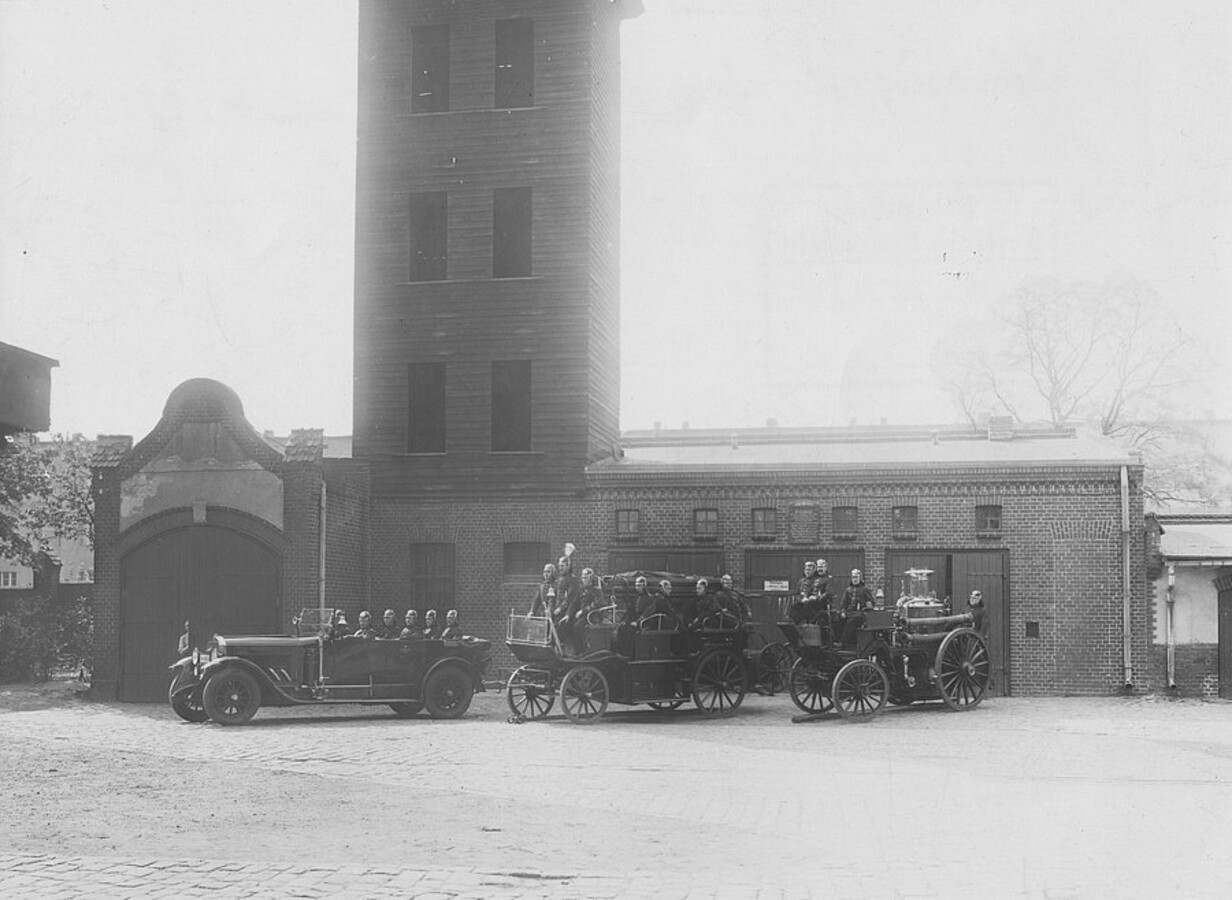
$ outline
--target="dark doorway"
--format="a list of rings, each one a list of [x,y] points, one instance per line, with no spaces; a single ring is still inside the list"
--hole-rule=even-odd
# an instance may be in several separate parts
[[[119,699],[126,701],[165,701],[168,679],[167,666],[177,658],[177,642],[186,620],[191,623],[190,640],[201,649],[215,632],[233,634],[277,632],[282,560],[275,551],[241,533],[214,526],[202,525],[161,533],[130,552],[121,561],[120,656]]]
[[[973,590],[980,590],[984,597],[987,619],[986,633],[993,670],[989,693],[996,695],[1009,695],[1008,591],[1007,587],[1008,551],[956,551],[952,552],[892,550],[887,552],[887,605],[893,604],[901,592],[901,576],[908,568],[924,568],[934,571],[929,580],[939,599],[949,597],[955,614],[969,609],[967,600]]]

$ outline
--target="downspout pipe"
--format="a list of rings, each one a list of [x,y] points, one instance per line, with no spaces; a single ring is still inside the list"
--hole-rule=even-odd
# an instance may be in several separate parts
[[[1123,675],[1123,689],[1127,694],[1133,690],[1131,598],[1132,597],[1131,570],[1131,536],[1130,527],[1128,466],[1120,466],[1121,529],[1122,543],[1122,603]]]
[[[318,552],[319,556],[318,589],[319,609],[323,617],[326,606],[326,536],[327,514],[327,491],[324,479],[321,480],[319,496],[319,541]]]
[[[1166,613],[1165,617],[1167,673],[1168,687],[1170,691],[1176,691],[1175,662],[1175,643],[1174,620],[1175,588],[1175,567],[1174,563],[1169,563],[1166,596]]]

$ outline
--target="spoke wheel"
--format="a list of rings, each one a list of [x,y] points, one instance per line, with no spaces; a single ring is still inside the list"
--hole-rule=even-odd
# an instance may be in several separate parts
[[[530,720],[538,719],[547,715],[553,707],[555,700],[550,674],[542,669],[536,669],[529,666],[522,666],[511,675],[507,686],[506,697],[509,708],[514,716]]]
[[[168,693],[169,702],[174,712],[184,720],[193,723],[200,723],[208,720],[209,716],[202,703],[200,685],[189,691],[183,690],[192,680],[186,668],[178,669],[169,686]],[[177,697],[177,691],[182,691]]]
[[[671,711],[677,709],[685,703],[684,699],[669,701],[652,701],[648,703],[649,707],[657,711]]]
[[[796,706],[806,713],[826,713],[832,706],[830,695],[831,683],[825,672],[818,666],[800,657],[791,668],[788,681],[788,688],[792,699]]]
[[[582,665],[571,669],[563,678],[560,688],[561,707],[568,719],[576,724],[589,724],[598,720],[606,710],[609,699],[609,689],[607,681],[602,672],[594,666]]]
[[[782,642],[765,645],[757,656],[757,673],[759,686],[770,694],[780,693],[788,686],[792,664],[790,650],[786,644]]]
[[[457,664],[445,664],[433,670],[425,680],[423,687],[423,699],[424,705],[431,716],[437,719],[453,719],[462,716],[470,706],[474,691],[470,675]]]
[[[952,709],[961,711],[971,709],[980,703],[989,684],[991,673],[991,660],[985,640],[977,631],[965,627],[948,633],[938,649],[935,665],[935,683],[944,702]]]
[[[416,701],[405,701],[401,702],[390,703],[389,707],[398,717],[405,718],[413,717],[423,710],[423,703]]]
[[[715,648],[705,653],[698,662],[693,678],[692,693],[695,704],[705,715],[715,717],[732,715],[741,704],[747,690],[747,674],[744,661],[739,655],[726,648]]]
[[[230,667],[210,677],[202,692],[203,707],[210,719],[221,725],[227,726],[243,724],[253,717],[260,705],[261,693],[259,684],[251,674],[237,667]]]
[[[855,721],[866,721],[877,715],[885,706],[889,693],[888,678],[880,666],[870,660],[857,659],[844,666],[835,676],[832,697],[835,706],[842,717]]]

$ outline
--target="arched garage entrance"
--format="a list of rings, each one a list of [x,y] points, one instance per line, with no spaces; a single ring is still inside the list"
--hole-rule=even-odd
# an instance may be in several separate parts
[[[144,541],[121,558],[120,648],[119,699],[126,701],[165,701],[168,665],[174,661],[184,620],[191,623],[191,639],[201,647],[212,633],[269,633],[278,631],[282,564],[281,554],[241,531],[201,523],[163,531]]]

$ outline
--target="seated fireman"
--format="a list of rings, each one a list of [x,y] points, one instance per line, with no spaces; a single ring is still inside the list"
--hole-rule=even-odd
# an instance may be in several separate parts
[[[697,629],[705,627],[713,628],[718,627],[722,624],[719,614],[723,611],[716,594],[710,593],[708,579],[701,578],[696,583],[695,590],[697,597],[696,603],[694,608],[695,614],[690,624],[690,628]]]
[[[606,606],[606,599],[596,580],[594,570],[590,568],[583,568],[581,575],[581,581],[565,612],[565,626],[571,638],[575,650],[580,654],[585,653],[585,632],[590,623],[589,614]]]
[[[396,621],[396,615],[394,609],[386,609],[383,614],[382,624],[377,630],[377,637],[385,639],[396,639],[400,637],[401,630]]]
[[[740,594],[734,588],[732,576],[725,574],[720,579],[721,587],[715,596],[720,608],[738,617],[742,623],[750,621],[752,617],[751,611],[748,604]]]
[[[354,633],[354,637],[367,638],[376,638],[376,632],[372,626],[371,615],[367,610],[360,612],[359,619],[359,626]]]
[[[422,636],[422,630],[419,624],[417,611],[414,609],[408,609],[405,615],[404,622],[405,627],[401,631],[399,637],[403,640],[409,640],[416,639]]]
[[[442,628],[438,621],[437,611],[434,609],[429,609],[425,615],[425,626],[422,633],[424,638],[435,639],[441,637]]]
[[[843,623],[842,643],[845,647],[854,648],[856,641],[856,634],[865,621],[865,611],[875,608],[875,598],[872,591],[863,580],[862,569],[851,569],[850,581],[842,596],[839,615]]]
[[[660,630],[673,630],[679,626],[679,618],[670,600],[672,586],[670,580],[664,579],[659,582],[659,591],[640,593],[637,611],[637,617],[639,625],[652,617],[663,616],[647,624]],[[645,578],[639,577],[637,581],[644,587]]]
[[[804,563],[804,574],[797,584],[796,597],[788,612],[789,619],[796,624],[815,624],[823,620],[828,609],[828,603],[823,600],[823,583],[818,576],[816,563],[810,560]]]
[[[441,639],[452,640],[457,640],[462,638],[464,633],[459,621],[459,612],[455,609],[447,610],[445,626],[441,634]]]

